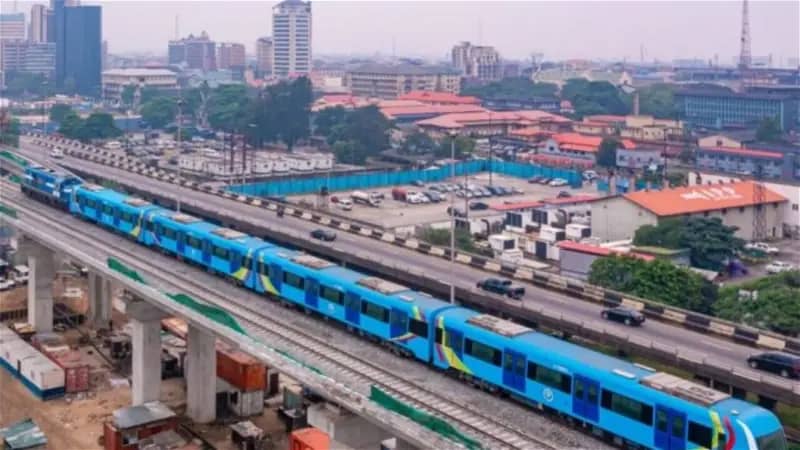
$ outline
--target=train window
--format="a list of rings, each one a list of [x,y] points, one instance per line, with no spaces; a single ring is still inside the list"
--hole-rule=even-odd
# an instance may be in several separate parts
[[[596,405],[598,401],[598,389],[596,385],[589,385],[587,391],[587,401],[591,403]]]
[[[372,302],[363,301],[361,305],[361,312],[366,315],[382,322],[388,323],[388,316],[389,310],[381,306],[370,303]]]
[[[152,222],[146,221],[144,224],[144,225],[145,230],[152,232],[154,228],[154,224]]]
[[[114,209],[109,205],[103,205],[102,210],[104,214],[109,216],[113,216],[114,212]]]
[[[501,360],[501,352],[498,350],[492,347],[470,339],[465,339],[465,352],[473,357],[481,360],[489,364],[500,366]]]
[[[125,212],[121,212],[120,215],[120,219],[125,222],[129,223],[133,223],[134,222],[133,217],[133,215]]]
[[[452,333],[447,333],[446,337],[447,342],[447,346],[451,348],[455,352],[459,355],[462,351],[463,341],[460,337],[457,340]]]
[[[163,236],[167,238],[172,240],[176,240],[177,236],[177,234],[175,230],[165,227],[162,228],[163,234]]]
[[[359,308],[360,298],[354,295],[346,295],[345,298],[345,308],[348,308],[352,310],[356,310]]]
[[[195,249],[201,249],[201,244],[200,240],[190,235],[186,235],[186,245],[187,245]]]
[[[435,329],[435,342],[438,344],[443,345],[444,343],[444,335],[443,328],[437,327]]]
[[[409,323],[409,331],[415,335],[427,338],[428,336],[428,325],[426,322],[417,320],[412,318]]]
[[[408,326],[408,315],[403,312],[399,311],[391,311],[390,316],[392,325],[398,327],[403,331],[407,330]]]
[[[344,295],[341,291],[334,289],[328,287],[320,284],[319,291],[319,296],[328,301],[342,305],[344,302]]]
[[[665,411],[658,410],[656,414],[656,427],[658,431],[663,432],[667,432],[667,425],[668,417]]]
[[[674,416],[672,422],[672,435],[675,437],[682,438],[685,436],[684,423],[684,418],[682,417]]]
[[[576,379],[574,385],[574,396],[577,398],[582,399],[584,396],[584,383],[580,379]]]
[[[688,428],[688,440],[691,442],[696,444],[701,447],[712,448],[712,428],[690,421]]]
[[[602,407],[624,416],[648,425],[652,425],[653,409],[651,406],[630,398],[605,389],[602,389]],[[666,415],[657,417],[657,426],[660,431],[667,431],[667,420]]]
[[[97,205],[95,200],[90,199],[86,199],[86,204],[89,208],[96,209]]]
[[[212,254],[216,257],[221,259],[228,260],[229,258],[229,252],[227,249],[213,245],[212,248]]]
[[[252,257],[245,257],[243,263],[243,267],[247,269],[250,269],[252,266],[252,261],[253,263]]]
[[[529,362],[527,377],[532,380],[545,385],[559,390],[566,393],[570,393],[572,377],[571,376],[552,369]]]
[[[263,261],[259,261],[258,266],[258,270],[259,274],[264,276],[268,276],[270,275],[269,270],[269,265],[264,263]]]
[[[283,282],[289,285],[298,289],[304,289],[304,278],[290,272],[284,271],[283,274]]]

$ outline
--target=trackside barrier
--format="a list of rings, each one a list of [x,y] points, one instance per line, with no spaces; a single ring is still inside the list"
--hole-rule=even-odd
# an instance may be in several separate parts
[[[499,264],[493,260],[463,252],[457,252],[456,261],[468,266],[530,283],[543,288],[559,291],[577,298],[609,306],[626,305],[642,311],[649,318],[676,324],[684,328],[723,337],[731,341],[756,347],[800,354],[800,340],[775,333],[708,316],[625,294],[547,272],[521,267],[507,263]],[[243,195],[235,195],[223,189],[215,189],[190,181],[179,182],[174,175],[159,169],[155,172],[140,162],[130,162],[127,157],[91,147],[76,141],[50,138],[44,141],[40,135],[28,133],[40,139],[33,143],[53,147],[55,143],[75,147],[65,150],[65,154],[86,160],[115,167],[175,184],[204,193],[221,197],[260,208],[274,211],[278,207],[278,203],[264,199]],[[285,214],[344,231],[369,237],[429,255],[449,260],[449,249],[435,246],[412,239],[406,239],[384,231],[376,226],[363,224],[338,216],[309,211],[293,206],[285,206]],[[142,195],[159,196],[163,198],[162,194],[144,191],[137,186],[125,185],[127,189]],[[206,210],[203,215],[218,220],[222,215],[219,211]],[[261,230],[261,234],[269,234],[270,230]]]
[[[460,432],[447,422],[437,417],[415,408],[394,398],[377,387],[373,385],[370,389],[370,400],[389,410],[404,416],[449,439],[462,443],[467,449],[476,450],[483,449],[479,442]]]

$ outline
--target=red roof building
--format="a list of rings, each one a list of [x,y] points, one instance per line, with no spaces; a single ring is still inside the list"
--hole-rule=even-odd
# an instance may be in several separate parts
[[[489,111],[485,110],[481,112],[447,114],[416,122],[417,126],[424,130],[433,134],[443,135],[453,132],[464,135],[483,136],[505,135],[514,130],[536,126],[545,129],[555,128],[556,131],[565,127],[568,128],[571,121],[567,118],[543,111],[533,110],[509,111]]]
[[[479,105],[480,101],[478,98],[470,96],[461,96],[447,92],[421,91],[411,91],[406,94],[400,95],[397,100],[410,100],[433,105]]]

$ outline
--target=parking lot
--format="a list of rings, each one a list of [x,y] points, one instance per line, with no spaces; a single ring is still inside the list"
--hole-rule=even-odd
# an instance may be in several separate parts
[[[580,189],[573,189],[568,186],[554,187],[541,184],[530,184],[528,180],[495,174],[491,174],[485,172],[477,174],[420,186],[404,185],[370,189],[365,189],[360,192],[384,194],[378,207],[354,202],[350,211],[345,210],[332,199],[350,199],[353,191],[337,192],[331,193],[331,201],[328,207],[340,214],[350,216],[360,221],[367,222],[389,229],[449,221],[450,217],[447,211],[451,204],[451,198],[455,196],[453,201],[456,208],[462,211],[468,210],[468,216],[477,218],[503,215],[490,207],[500,204],[554,198],[563,190],[573,195],[582,194],[597,194],[594,185],[586,184]],[[411,192],[430,192],[432,188],[446,183],[453,184],[460,183],[483,187],[487,186],[502,187],[508,190],[515,190],[516,194],[466,198],[456,195],[454,191],[441,194],[442,201],[428,203],[412,204],[406,201],[392,199],[392,190],[398,188],[404,191],[407,197]],[[318,198],[313,195],[289,196],[290,202],[302,202],[316,206]],[[485,209],[469,208],[472,203],[482,203],[489,207]]]

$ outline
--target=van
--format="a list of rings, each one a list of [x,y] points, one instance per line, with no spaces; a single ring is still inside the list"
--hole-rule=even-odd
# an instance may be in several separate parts
[[[29,277],[29,268],[24,265],[16,265],[13,269],[14,278],[17,284],[27,284]]]
[[[49,156],[56,159],[60,159],[64,157],[64,153],[62,149],[58,147],[55,147],[49,151]]]
[[[344,198],[340,198],[337,203],[340,209],[344,210],[345,211],[349,211],[353,209],[353,204],[352,200]]]

